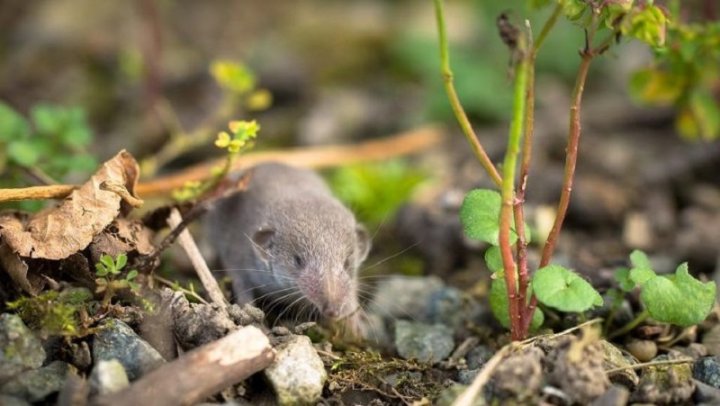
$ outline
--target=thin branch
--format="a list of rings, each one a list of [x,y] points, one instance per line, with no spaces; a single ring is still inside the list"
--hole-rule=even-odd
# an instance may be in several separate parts
[[[442,0],[434,0],[439,38],[439,44],[441,63],[441,69],[444,87],[456,118],[465,136],[477,158],[494,183],[498,186],[502,186],[502,179],[500,174],[485,151],[472,127],[467,115],[462,106],[453,83],[453,74],[450,67],[448,44],[444,14],[443,4]]]
[[[606,374],[609,375],[626,370],[631,369],[640,369],[648,367],[681,364],[692,363],[695,361],[691,358],[682,358],[680,359],[653,361],[642,363],[634,364],[616,368],[610,369],[605,371]]]

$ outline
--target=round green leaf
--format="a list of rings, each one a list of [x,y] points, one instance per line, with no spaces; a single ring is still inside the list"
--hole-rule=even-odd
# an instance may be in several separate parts
[[[0,141],[11,141],[21,139],[27,137],[30,133],[29,125],[23,117],[10,107],[4,103],[0,102]]]
[[[645,253],[639,250],[634,250],[630,255],[630,260],[633,268],[641,268],[652,269],[651,263],[649,259]]]
[[[616,270],[614,274],[615,279],[618,283],[621,290],[627,292],[631,291],[635,287],[635,283],[633,281],[630,277],[630,269],[624,267]]]
[[[586,281],[573,272],[559,265],[550,265],[538,270],[533,277],[533,285],[536,297],[542,303],[546,305],[565,312],[583,312],[595,306],[602,306],[603,300],[599,293]]]
[[[503,272],[503,265],[500,250],[498,246],[490,246],[485,252],[484,257],[486,264],[488,268],[491,272]]]
[[[679,265],[674,275],[657,277],[648,281],[643,287],[640,298],[653,319],[662,322],[683,326],[689,326],[697,324],[703,321],[712,309],[715,302],[716,288],[715,282],[709,282],[703,283],[689,275],[687,263]]]
[[[460,212],[460,217],[465,233],[469,238],[486,242],[493,245],[499,245],[498,239],[499,231],[499,219],[502,202],[501,195],[496,191],[488,189],[474,189],[465,196]],[[516,233],[511,230],[510,241],[511,244],[515,243],[517,237]]]
[[[492,281],[489,297],[489,299],[491,310],[496,319],[506,328],[510,328],[509,307],[506,285],[505,281],[501,273],[497,273],[497,278]],[[533,317],[530,328],[532,330],[537,330],[544,322],[544,313],[538,308],[536,308]]]

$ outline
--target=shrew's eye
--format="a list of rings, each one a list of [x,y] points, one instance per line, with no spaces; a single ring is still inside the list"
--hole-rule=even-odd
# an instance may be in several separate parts
[[[305,262],[303,259],[303,258],[296,254],[293,258],[295,263],[296,267],[301,268],[302,268],[305,266]]]

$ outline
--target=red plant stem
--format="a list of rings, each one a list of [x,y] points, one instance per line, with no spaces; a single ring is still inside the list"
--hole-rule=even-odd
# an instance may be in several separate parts
[[[563,184],[555,220],[546,242],[543,248],[542,255],[539,267],[541,268],[548,265],[552,257],[559,234],[562,227],[569,203],[572,190],[578,152],[579,141],[581,133],[581,125],[580,121],[581,113],[581,104],[583,93],[588,71],[594,54],[589,50],[581,52],[582,59],[579,67],[572,98],[572,104],[570,110],[570,118],[568,142],[566,149],[566,157]]]

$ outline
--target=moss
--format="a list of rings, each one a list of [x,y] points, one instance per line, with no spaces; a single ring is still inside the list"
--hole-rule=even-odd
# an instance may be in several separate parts
[[[22,297],[12,302],[7,303],[9,308],[16,310],[18,314],[31,329],[38,330],[44,335],[83,336],[88,328],[82,325],[79,315],[92,297],[92,293],[84,288],[69,288],[61,292],[53,291],[47,291],[35,297]]]

